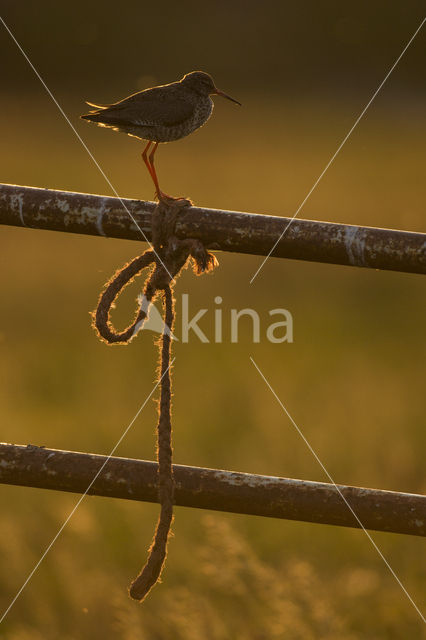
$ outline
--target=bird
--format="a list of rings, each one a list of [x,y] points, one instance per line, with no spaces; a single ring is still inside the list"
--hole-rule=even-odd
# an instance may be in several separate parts
[[[211,95],[219,95],[241,106],[241,103],[217,88],[211,76],[204,71],[194,71],[185,75],[179,81],[142,90],[112,104],[103,105],[87,102],[89,106],[95,108],[90,113],[79,116],[84,120],[124,133],[148,142],[141,154],[155,187],[155,193],[159,201],[182,200],[168,195],[161,190],[154,165],[154,156],[159,144],[178,140],[188,135],[205,124],[212,114],[214,104]]]

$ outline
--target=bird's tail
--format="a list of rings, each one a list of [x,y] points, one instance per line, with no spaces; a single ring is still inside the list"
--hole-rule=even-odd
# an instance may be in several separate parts
[[[102,111],[98,111],[100,112],[92,112],[88,114],[81,115],[80,118],[83,119],[94,122],[103,122]]]
[[[112,105],[101,105],[86,101],[86,105],[87,104],[96,110],[90,112],[89,114],[81,115],[80,118],[91,121],[96,122],[100,122],[103,120],[101,114]]]
[[[86,100],[86,104],[92,107],[93,107],[98,110],[102,110],[110,107],[112,105],[101,105],[97,104],[87,101]]]
[[[95,122],[102,122],[103,120],[102,113],[109,108],[110,105],[99,105],[86,101],[86,105],[87,104],[95,109],[88,114],[81,115],[80,118],[90,121]]]

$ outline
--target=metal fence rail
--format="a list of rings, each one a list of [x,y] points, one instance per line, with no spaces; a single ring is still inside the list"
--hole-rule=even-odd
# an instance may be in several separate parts
[[[341,493],[331,484],[184,466],[174,465],[176,488],[175,500],[178,505],[359,528],[359,522],[368,529],[422,536],[426,536],[426,496],[339,485]],[[183,210],[177,219],[176,234],[181,238],[199,238],[207,248],[267,256],[279,237],[284,234],[271,256],[277,257],[426,274],[426,234],[395,230],[373,228],[227,211],[191,207]],[[43,447],[0,444],[0,483],[84,493],[90,485],[89,494],[152,502],[157,502],[157,463],[146,461],[48,449]],[[146,238],[151,239],[151,219],[156,203],[102,196],[0,184],[0,224],[142,241],[141,228]],[[355,519],[342,495],[359,518]],[[134,217],[140,229],[133,222],[128,212]]]
[[[193,237],[200,239],[208,248],[266,256],[284,231],[285,233],[271,255],[275,257],[425,274],[426,270],[426,234],[395,230],[314,221],[228,211],[195,207],[183,210],[176,223],[176,233],[180,238]],[[12,185],[0,184],[0,224],[142,241],[141,234],[124,208],[123,202],[147,237],[151,240],[151,217],[156,203],[88,194],[59,191]]]
[[[358,528],[359,524],[335,488],[332,484],[177,465],[173,465],[176,484],[175,501],[177,505],[192,507]],[[84,493],[100,469],[105,465],[88,492],[93,495],[152,502],[158,502],[157,463],[140,460],[105,456],[37,447],[32,445],[24,446],[0,444],[0,483],[79,493]],[[426,536],[426,496],[404,493],[338,485],[340,490],[366,529],[422,536]]]

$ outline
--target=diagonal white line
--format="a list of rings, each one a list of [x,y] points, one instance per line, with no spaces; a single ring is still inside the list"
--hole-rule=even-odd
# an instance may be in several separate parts
[[[100,468],[84,492],[80,497],[75,505],[61,526],[24,582],[9,605],[0,618],[0,625],[3,621],[40,565],[62,532],[97,479],[120,444],[159,385],[166,374],[174,363],[175,359],[174,357],[168,367],[161,377],[156,383],[151,391],[139,409],[116,443]]]
[[[384,78],[362,111],[349,131],[344,138],[307,194],[301,203],[283,231],[259,267],[250,280],[251,285],[275,249],[286,233],[288,229],[303,207],[325,174],[341,150],[368,109],[396,67],[419,32],[426,20],[426,16],[420,24]]]
[[[424,623],[426,624],[426,620],[421,611],[412,598],[374,540],[370,534],[366,529],[338,486],[337,485],[313,448],[286,408],[269,382],[252,357],[250,355],[250,360],[272,393],[282,409],[285,413],[326,475],[344,502],[355,518],[361,528],[401,588],[417,612]]]
[[[166,266],[163,262],[137,221],[128,208],[123,200],[119,195],[115,188],[84,141],[59,103],[34,65],[2,17],[0,15],[0,20],[4,27],[35,74],[54,103],[93,162],[109,186],[111,190],[118,199],[125,210],[141,234],[144,240],[148,243],[155,254],[158,260],[162,265],[170,277],[172,281],[174,280]]]

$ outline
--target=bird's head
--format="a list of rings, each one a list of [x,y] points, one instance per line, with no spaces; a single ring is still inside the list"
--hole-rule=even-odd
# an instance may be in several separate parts
[[[215,95],[219,95],[232,101],[240,105],[241,107],[241,103],[216,88],[215,84],[211,76],[207,73],[200,71],[194,71],[184,76],[180,82],[186,87],[198,94],[204,96]]]

